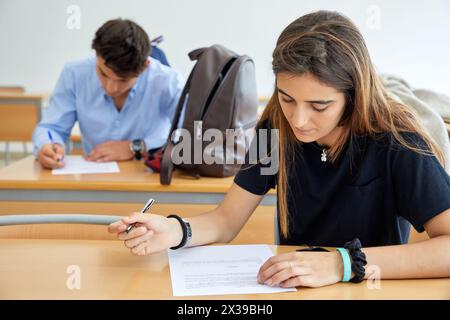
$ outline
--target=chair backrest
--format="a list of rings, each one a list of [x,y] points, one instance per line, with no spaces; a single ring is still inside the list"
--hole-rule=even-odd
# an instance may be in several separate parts
[[[10,94],[10,93],[17,94],[22,94],[25,92],[25,88],[21,86],[0,86],[0,94],[5,94],[3,93]]]
[[[40,118],[40,110],[35,104],[29,103],[12,103],[7,100],[2,101],[1,94],[0,97],[0,141],[32,141],[32,133]]]

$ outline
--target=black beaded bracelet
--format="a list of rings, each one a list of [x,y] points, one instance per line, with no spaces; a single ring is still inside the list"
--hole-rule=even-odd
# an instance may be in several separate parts
[[[365,274],[365,266],[367,263],[365,254],[361,251],[362,246],[360,240],[357,238],[344,244],[344,248],[348,250],[352,261],[351,266],[352,272],[356,275],[349,281],[353,283],[358,283],[364,280]]]
[[[186,223],[180,216],[176,215],[170,215],[166,217],[169,218],[173,218],[177,220],[180,224],[181,225],[183,234],[181,242],[176,246],[170,248],[170,249],[175,250],[181,248],[185,246],[188,240],[188,227]]]

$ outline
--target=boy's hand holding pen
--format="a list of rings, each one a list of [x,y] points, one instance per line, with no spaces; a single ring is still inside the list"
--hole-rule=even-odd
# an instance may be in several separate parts
[[[53,137],[51,133],[51,131],[47,131],[48,135],[52,148],[53,152],[55,153],[57,157],[56,161],[61,163],[62,162],[64,161],[64,154],[61,155],[61,157],[58,153],[57,146],[55,142],[54,141]]]
[[[64,147],[60,144],[55,142],[52,135],[51,130],[47,131],[49,142],[43,145],[39,150],[37,154],[37,158],[40,163],[44,168],[51,169],[61,168],[64,167]]]

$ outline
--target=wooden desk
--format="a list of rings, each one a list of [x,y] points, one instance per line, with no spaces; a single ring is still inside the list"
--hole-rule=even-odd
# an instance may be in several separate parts
[[[223,178],[211,178],[203,177],[198,180],[181,176],[180,171],[175,171],[171,186],[160,186],[158,174],[148,172],[142,162],[133,161],[119,162],[120,173],[91,175],[75,175],[53,176],[50,170],[43,170],[32,156],[0,169],[0,215],[19,214],[72,213],[119,215],[124,216],[139,210],[150,196],[158,201],[152,208],[152,212],[165,215],[177,213],[183,216],[192,216],[212,210],[221,202],[232,183],[233,177]],[[0,231],[0,238],[92,239],[113,239],[113,236],[106,233],[104,227],[92,225],[26,225],[2,227]],[[275,210],[276,194],[274,190],[266,196],[241,233],[252,238],[273,243],[273,218]]]
[[[381,289],[369,289],[366,281],[359,284],[341,283],[316,289],[301,288],[296,292],[283,293],[186,297],[173,297],[167,257],[166,253],[142,257],[132,256],[120,241],[46,240],[34,240],[0,239],[0,257],[9,257],[0,261],[0,299],[187,299],[319,299],[450,299],[450,279],[402,280],[381,280]],[[66,285],[69,276],[67,272],[68,266],[80,266],[81,276],[81,290],[69,290]],[[296,247],[273,247],[274,252],[286,252],[292,250]]]
[[[51,170],[42,169],[34,157],[30,156],[7,167],[0,169],[0,201],[75,201],[124,203],[129,202],[145,203],[151,194],[160,203],[216,204],[221,201],[232,183],[234,177],[222,178],[213,178],[203,177],[198,180],[181,175],[180,171],[176,170],[171,185],[167,186],[160,185],[159,174],[150,173],[142,162],[133,161],[119,162],[120,173],[79,175],[65,175],[55,176],[51,174]],[[262,205],[274,205],[276,193],[273,189],[262,201]]]

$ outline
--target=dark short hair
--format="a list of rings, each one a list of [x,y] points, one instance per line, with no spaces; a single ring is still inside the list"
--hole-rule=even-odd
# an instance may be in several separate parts
[[[96,52],[97,55],[104,59],[105,65],[120,77],[127,78],[137,76],[141,73],[144,64],[151,52],[150,39],[145,30],[133,21],[119,18],[119,19],[110,20],[105,23],[96,31],[95,36],[92,42],[92,47]]]

